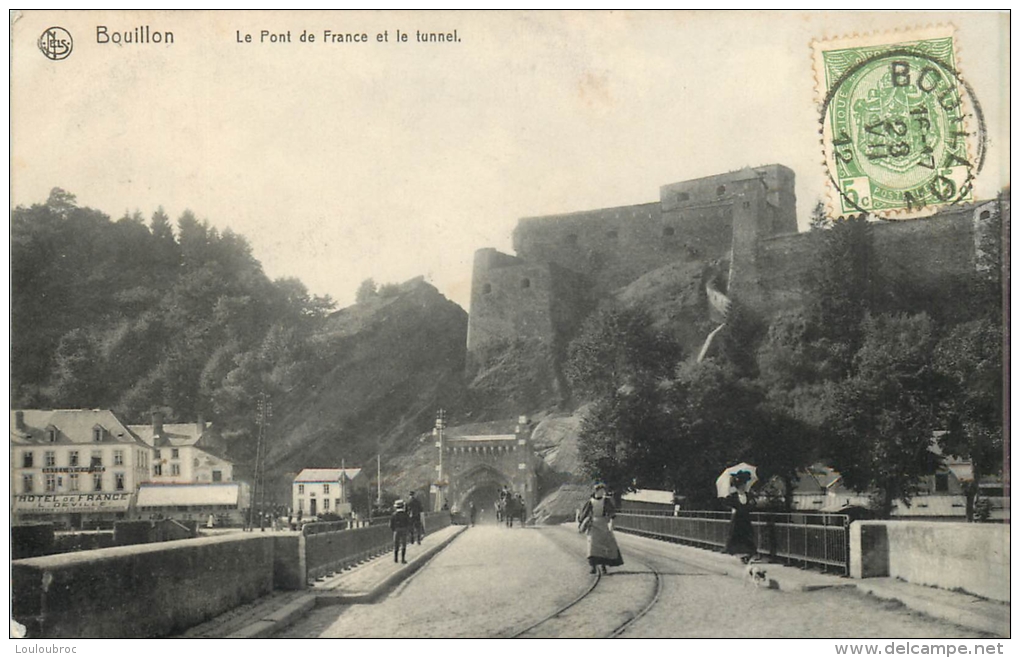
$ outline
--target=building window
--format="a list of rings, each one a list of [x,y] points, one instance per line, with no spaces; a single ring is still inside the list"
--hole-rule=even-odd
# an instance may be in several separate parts
[[[576,245],[578,242],[578,238],[577,234],[567,234],[564,240],[566,244],[571,245]]]
[[[52,467],[56,466],[56,455],[55,451],[44,451],[44,465],[47,467]]]
[[[93,429],[93,440],[96,442],[101,442],[103,437],[103,428],[97,427]]]
[[[616,230],[611,230],[606,233],[606,237],[609,239],[614,240],[618,239],[618,231]]]
[[[125,477],[123,473],[115,473],[115,490],[119,491],[123,491],[125,488]]]
[[[716,192],[717,196],[722,196],[726,193],[726,189],[725,185],[721,185],[717,188]]]
[[[487,294],[491,293],[492,289],[492,288],[491,284],[487,283],[485,283],[482,290],[483,294]]]
[[[93,473],[93,491],[102,491],[103,487],[103,480],[102,473]]]
[[[523,279],[521,283],[521,287],[524,289],[530,288],[531,283],[530,279],[526,278],[524,279]]]
[[[116,467],[124,464],[124,450],[114,450],[113,463]]]
[[[55,474],[45,474],[45,492],[55,492],[57,489],[57,478]]]
[[[667,237],[671,237],[675,235],[675,229],[672,227],[665,227],[663,230],[663,236]]]
[[[76,468],[79,464],[79,453],[76,449],[72,451],[69,451],[68,456],[68,465]]]
[[[179,476],[181,473],[180,466],[181,465],[177,463],[173,463],[172,465],[171,463],[171,475],[174,476]]]
[[[153,466],[153,475],[156,476],[162,476],[162,464],[158,463]]]
[[[29,474],[25,474],[23,477],[23,485],[22,487],[23,493],[32,493],[34,489],[34,479],[33,475]]]
[[[935,475],[935,492],[949,492],[949,477],[948,473],[939,473]]]
[[[34,454],[31,452],[23,452],[23,468],[32,468],[34,465]]]
[[[683,192],[679,194],[677,198],[678,202],[684,202],[689,201],[690,197],[689,193]]]
[[[330,492],[330,485],[328,484],[324,484],[323,487],[323,491],[324,495],[328,495]]]
[[[212,481],[215,482],[221,482],[222,480],[222,472],[218,470],[213,470],[212,473]]]
[[[102,455],[102,451],[93,451],[91,455],[91,466],[98,467],[103,465]]]
[[[157,449],[153,452],[155,452],[155,457],[156,459],[160,459],[161,457],[161,451],[158,449]]]
[[[298,494],[300,495],[305,493],[305,488],[303,484],[299,484],[298,487]]]
[[[50,443],[55,443],[57,438],[57,433],[56,429],[48,429],[47,432],[48,439]]]
[[[68,475],[69,479],[69,491],[79,491],[79,475],[76,473],[72,473]]]
[[[171,458],[174,459],[178,459],[179,457],[179,449],[175,448],[173,448],[171,452]]]
[[[324,511],[325,511],[329,510],[330,506],[330,501],[328,498],[324,498],[322,502],[322,507]]]

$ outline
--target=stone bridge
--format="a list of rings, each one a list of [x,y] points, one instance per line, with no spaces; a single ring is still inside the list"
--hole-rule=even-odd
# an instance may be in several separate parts
[[[447,500],[454,511],[465,511],[470,503],[474,502],[476,509],[485,516],[491,517],[501,488],[506,485],[513,493],[520,493],[525,501],[528,515],[536,504],[536,457],[532,450],[530,437],[532,426],[528,424],[518,424],[513,434],[463,435],[452,434],[444,440],[444,469],[448,476],[448,487]]]

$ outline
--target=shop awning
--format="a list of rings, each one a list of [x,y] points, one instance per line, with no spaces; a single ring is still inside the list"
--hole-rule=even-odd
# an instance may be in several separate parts
[[[220,483],[218,484],[169,485],[142,485],[139,490],[136,506],[140,508],[148,508],[182,506],[238,506],[240,495],[240,483]]]

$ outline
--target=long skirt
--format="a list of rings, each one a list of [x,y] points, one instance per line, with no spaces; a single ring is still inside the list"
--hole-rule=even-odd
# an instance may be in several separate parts
[[[608,526],[608,520],[604,517],[596,517],[588,530],[587,539],[587,551],[589,564],[593,566],[603,565],[610,566],[621,566],[624,562],[614,535]]]
[[[752,555],[756,553],[757,549],[752,525],[750,512],[745,509],[738,509],[732,516],[726,548],[726,553],[735,554]]]

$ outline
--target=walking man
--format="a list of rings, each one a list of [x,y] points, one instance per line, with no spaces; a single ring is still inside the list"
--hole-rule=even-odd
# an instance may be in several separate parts
[[[469,519],[470,525],[472,528],[475,524],[477,511],[475,504],[472,500],[469,504]]]
[[[406,511],[404,502],[401,500],[395,501],[394,511],[390,518],[390,528],[393,533],[394,562],[398,562],[406,563],[406,551],[408,540],[408,534],[411,528],[411,520]]]
[[[415,491],[410,491],[406,509],[411,522],[411,542],[414,543],[416,537],[417,542],[420,546],[424,531],[422,518],[423,510],[423,506],[420,500],[416,498]]]

